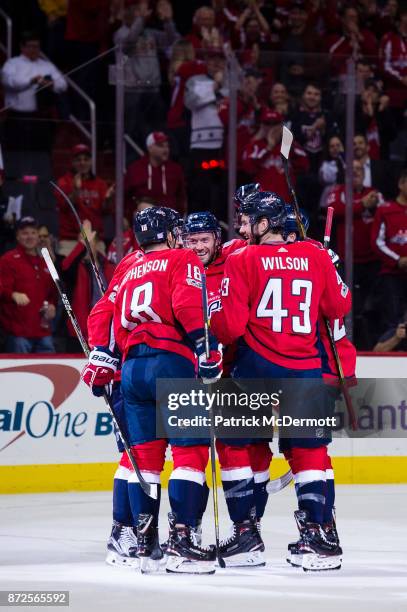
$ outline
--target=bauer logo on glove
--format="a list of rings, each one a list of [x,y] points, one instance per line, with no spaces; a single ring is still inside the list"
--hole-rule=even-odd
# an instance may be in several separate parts
[[[119,363],[119,358],[114,355],[110,350],[103,347],[96,347],[90,352],[88,363],[81,372],[81,379],[90,387],[92,392],[95,396],[99,396],[103,395],[105,386],[111,383],[117,370]]]

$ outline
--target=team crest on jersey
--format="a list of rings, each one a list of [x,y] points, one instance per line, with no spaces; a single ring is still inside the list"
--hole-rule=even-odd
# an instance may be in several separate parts
[[[222,308],[221,300],[219,299],[217,299],[209,304],[208,307],[208,315],[210,319],[211,317],[211,315],[215,312],[220,311]]]

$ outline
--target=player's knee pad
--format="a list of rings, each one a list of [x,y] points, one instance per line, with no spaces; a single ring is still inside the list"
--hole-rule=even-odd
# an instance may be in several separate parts
[[[252,469],[254,473],[268,472],[269,468],[273,455],[268,442],[250,443],[248,450]]]
[[[326,478],[329,479],[334,479],[334,472],[332,464],[331,458],[327,452],[325,466]]]
[[[318,479],[325,480],[325,470],[327,454],[327,446],[322,446],[317,448],[301,448],[295,447],[291,449],[291,455],[289,461],[291,469],[294,475],[300,473],[300,472],[311,471],[321,472],[321,478],[315,478]]]
[[[207,445],[181,446],[172,445],[172,451],[174,470],[182,468],[190,469],[204,473],[209,459],[209,450]]]
[[[153,441],[135,445],[131,447],[132,454],[140,470],[141,471],[145,473],[151,475],[150,481],[159,482],[159,476],[164,466],[166,448],[167,444],[166,440],[155,440]],[[126,452],[124,452],[120,461],[120,465],[132,471],[132,480],[134,477],[134,470]]]
[[[253,478],[253,472],[251,464],[248,444],[240,446],[228,444],[217,440],[216,445],[218,455],[221,469],[221,476],[223,483],[228,482],[251,479]]]

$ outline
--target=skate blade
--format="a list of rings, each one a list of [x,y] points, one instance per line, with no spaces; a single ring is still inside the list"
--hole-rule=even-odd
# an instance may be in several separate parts
[[[153,559],[150,557],[140,557],[140,570],[142,574],[149,574],[159,572],[161,568],[162,564],[162,559]]]
[[[169,573],[200,574],[214,574],[216,570],[215,571],[215,566],[213,561],[191,561],[187,559],[182,557],[168,556],[167,559],[166,572]]]
[[[288,555],[286,559],[287,563],[288,563],[294,567],[302,567],[302,565],[303,555],[298,555],[290,554],[292,555]]]
[[[140,559],[137,557],[126,557],[112,551],[108,551],[105,562],[109,565],[122,568],[135,569],[139,569],[140,565]]]
[[[302,567],[304,571],[319,571],[340,570],[342,562],[342,555],[334,556],[323,556],[312,553],[303,554]]]
[[[262,551],[251,551],[253,552],[242,553],[228,557],[222,557],[225,563],[226,568],[239,567],[261,567],[267,565]]]

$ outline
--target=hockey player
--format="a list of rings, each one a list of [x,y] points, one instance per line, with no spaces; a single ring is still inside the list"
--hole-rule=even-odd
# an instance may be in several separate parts
[[[113,324],[114,304],[118,288],[126,273],[142,255],[142,251],[138,249],[123,258],[116,268],[106,292],[93,308],[88,318],[88,341],[92,351],[90,355],[89,362],[82,373],[82,378],[90,387],[94,396],[102,396],[106,385],[112,381],[112,370],[115,370],[111,397],[116,418],[122,430],[124,428],[123,411],[123,401],[120,382],[121,376],[121,357],[114,339]],[[120,565],[126,567],[137,567],[139,563],[137,552],[136,521],[133,517],[131,508],[132,492],[135,488],[133,471],[122,442],[119,433],[115,431],[118,449],[122,456],[114,476],[113,493],[113,521],[111,533],[108,541],[106,563],[113,565]],[[111,368],[101,368],[99,358],[104,355],[111,358]],[[176,211],[172,211],[174,229],[180,222],[180,218]]]
[[[146,480],[158,484],[159,475],[163,468],[167,439],[156,439],[155,425],[156,379],[161,378],[195,378],[196,355],[198,359],[198,373],[204,382],[212,382],[221,376],[221,355],[215,338],[210,335],[210,359],[205,356],[202,303],[200,282],[202,267],[195,255],[187,250],[174,250],[176,239],[171,232],[168,212],[164,207],[142,211],[136,216],[135,227],[136,237],[144,253],[141,259],[128,271],[119,288],[115,303],[114,325],[116,341],[123,355],[122,390],[125,401],[125,421],[132,452]],[[197,525],[204,500],[205,469],[208,461],[208,445],[200,441],[188,439],[171,440],[174,467],[169,484],[169,496],[172,511],[169,516],[170,532],[167,549],[167,572],[213,573],[215,554],[213,547],[203,548],[195,543],[191,529]],[[138,512],[137,536],[139,556],[153,559],[159,555],[157,526],[159,501],[148,498],[139,486],[137,490]]]
[[[356,349],[347,336],[343,319],[331,319],[329,323],[332,330],[337,352],[348,384],[352,384],[355,375],[356,359]],[[325,471],[325,500],[323,514],[323,528],[327,536],[339,545],[339,539],[336,527],[334,514],[335,490],[334,473],[330,456],[327,451]],[[322,364],[322,376],[331,384],[338,379],[337,365],[332,350],[324,318],[320,315],[318,323],[318,347],[320,351]],[[293,242],[300,239],[297,217],[292,206],[286,206],[287,217],[285,224],[285,231],[288,240]],[[287,561],[294,566],[302,567],[303,543],[300,535],[299,541],[288,544],[288,552]],[[335,384],[327,388],[326,400],[331,402],[331,412],[333,412],[335,402],[339,395],[339,388]],[[307,215],[301,210],[301,220],[305,230],[308,231],[309,223]],[[331,259],[336,267],[339,263],[339,257],[332,251],[328,249]],[[294,480],[298,480],[298,487],[303,479],[303,473],[294,475]],[[301,515],[297,514],[297,519],[302,530]],[[322,244],[307,237],[307,240],[315,243],[318,247]],[[290,460],[290,451],[285,451],[286,460]]]
[[[213,316],[213,330],[220,341],[226,343],[239,339],[239,347],[234,374],[235,378],[322,378],[321,359],[315,347],[317,336],[317,324],[319,312],[330,318],[339,318],[345,315],[351,304],[350,293],[337,274],[328,254],[322,249],[308,242],[287,243],[284,228],[286,218],[285,203],[276,193],[260,193],[250,200],[248,218],[253,244],[229,257],[226,263],[222,289],[222,310]],[[303,564],[304,569],[327,569],[341,564],[338,546],[328,540],[322,527],[323,521],[326,455],[326,446],[316,439],[292,439],[284,439],[283,451],[290,450],[290,465],[294,473],[319,473],[321,478],[309,480],[302,486],[298,495],[299,510],[305,513],[304,527],[301,534],[306,547]],[[234,536],[228,545],[236,555],[240,545],[242,526],[237,524]],[[246,521],[250,521],[250,504],[254,506],[249,489],[244,497],[248,510]],[[244,474],[235,485],[245,487]]]
[[[242,439],[234,440],[216,440],[216,446],[221,468],[222,483],[231,519],[235,524],[246,515],[240,492],[233,489],[234,474],[246,472],[252,481],[256,510],[253,520],[245,531],[245,550],[241,547],[239,555],[224,559],[227,566],[251,567],[265,564],[263,556],[264,546],[258,528],[260,520],[263,516],[268,497],[266,487],[269,480],[269,470],[272,454],[267,441]],[[221,229],[217,220],[211,212],[202,212],[189,215],[182,230],[183,245],[193,250],[198,256],[205,268],[207,280],[208,300],[208,308],[210,316],[221,308],[220,289],[226,260],[229,255],[237,250],[246,246],[246,241],[235,239],[223,245],[220,244]],[[230,374],[236,354],[236,344],[224,348],[223,364],[226,375]],[[244,185],[237,190],[235,197],[236,201],[243,201],[258,191],[259,184]]]

